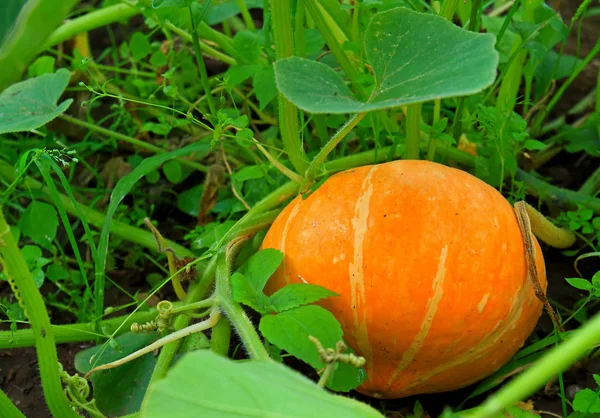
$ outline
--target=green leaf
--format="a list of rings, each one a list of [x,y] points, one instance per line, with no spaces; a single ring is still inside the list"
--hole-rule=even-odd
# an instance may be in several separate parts
[[[256,62],[260,56],[261,51],[264,40],[262,36],[262,32],[256,32],[245,30],[236,33],[234,37],[234,46],[236,50],[245,61],[250,62]]]
[[[349,364],[343,363],[337,363],[333,373],[327,383],[327,387],[332,390],[338,392],[348,392],[355,389],[363,383],[367,378],[366,371],[362,368],[357,368]],[[349,346],[344,353],[355,353]]]
[[[46,275],[48,279],[54,282],[54,281],[58,281],[66,279],[70,277],[69,271],[58,265],[54,264],[53,264],[48,267],[46,271]]]
[[[572,286],[576,288],[581,290],[590,291],[593,289],[593,285],[587,280],[580,278],[566,278],[565,280]]]
[[[320,359],[316,347],[308,338],[309,334],[318,339],[325,348],[335,348],[337,342],[342,340],[342,330],[338,321],[330,312],[319,306],[313,305],[306,305],[273,315],[264,316],[260,321],[259,330],[268,341],[317,369],[323,368],[324,364]]]
[[[162,168],[166,178],[170,183],[174,184],[178,184],[182,182],[192,173],[191,169],[183,166],[179,161],[175,160],[171,160],[164,164]]]
[[[42,56],[37,59],[29,66],[28,70],[28,74],[29,78],[40,76],[45,74],[49,74],[54,73],[55,69],[55,61],[56,61],[54,57],[46,56]]]
[[[0,46],[0,92],[19,79],[27,66],[39,52],[47,47],[46,43],[49,36],[64,20],[78,0],[28,0],[20,10],[17,16],[14,9],[19,7],[19,4],[12,5],[12,11],[5,9],[7,3],[14,3],[15,0],[7,1],[3,0],[0,22],[7,23],[10,27],[4,35],[4,41]],[[22,0],[17,0],[16,3],[22,4]]]
[[[231,228],[235,223],[235,221],[227,221],[222,223],[218,222],[214,222],[206,225],[203,229],[202,233],[196,237],[192,244],[192,249],[202,249],[207,248],[212,249]]]
[[[213,2],[207,12],[206,17],[206,23],[212,26],[220,23],[236,15],[240,14],[240,9],[238,4],[238,0],[224,0],[217,2]],[[248,9],[257,8],[263,8],[263,0],[244,0]]]
[[[134,413],[139,410],[157,359],[153,353],[149,353],[141,357],[116,368],[108,370],[98,371],[91,375],[91,380],[97,405],[101,412],[109,416],[121,416]],[[122,358],[154,342],[158,337],[158,333],[140,334],[135,334],[129,332],[115,338],[116,343],[111,346],[103,345],[90,348],[77,353],[75,357],[75,366],[78,372],[87,373],[95,366],[105,364]]]
[[[424,102],[429,100],[474,94],[491,85],[496,77],[498,54],[494,48],[495,38],[492,34],[479,34],[462,29],[440,16],[418,13],[405,8],[397,8],[374,15],[365,34],[365,48],[368,60],[372,67],[376,81],[373,93],[368,101],[360,101],[352,93],[338,73],[325,64],[297,57],[276,61],[275,68],[277,87],[284,96],[303,110],[314,113],[345,113],[362,112]]]
[[[147,37],[143,34],[139,32],[135,32],[132,36],[129,45],[132,55],[133,59],[136,61],[142,60],[144,58],[151,52],[151,47]]]
[[[600,397],[591,389],[587,388],[576,393],[573,403],[573,408],[575,411],[587,413],[600,413]]]
[[[58,216],[55,208],[47,203],[37,201],[33,201],[24,212],[20,220],[20,227],[24,235],[32,239],[34,243],[45,247],[49,246],[56,235],[58,227]]]
[[[261,289],[256,289],[244,275],[236,271],[231,277],[231,285],[233,298],[236,302],[244,304],[250,307],[263,315],[269,312],[269,300],[266,295],[265,296]]]
[[[254,165],[248,166],[243,167],[240,171],[233,173],[233,180],[239,183],[242,183],[249,180],[263,178],[265,174],[264,171],[265,169],[258,165]]]
[[[267,248],[268,249],[263,249],[254,254],[245,264],[241,266],[238,272],[246,277],[251,287],[258,292],[262,292],[266,283],[273,273],[277,270],[283,259],[283,253],[279,250]]]
[[[255,91],[255,95],[259,102],[259,108],[261,111],[277,96],[277,89],[275,81],[275,74],[273,66],[266,66],[261,68],[255,73],[253,81],[253,87]]]
[[[546,148],[546,144],[540,141],[533,139],[527,139],[522,147],[528,150],[541,150]]]
[[[354,418],[384,418],[379,412],[366,404],[346,397],[332,395],[301,374],[279,363],[272,361],[253,361],[235,362],[208,350],[200,350],[186,355],[172,368],[166,378],[158,381],[150,387],[141,411],[141,418],[163,418],[170,415],[179,418],[195,418],[201,416],[205,418],[280,417],[311,418],[316,416]]]
[[[199,212],[201,199],[203,194],[204,186],[203,184],[199,184],[179,194],[177,198],[177,207],[182,211],[187,214],[191,216],[197,216]]]
[[[14,84],[0,94],[0,134],[4,133],[28,131],[38,128],[65,112],[72,102],[72,99],[68,99],[57,105],[58,100],[70,81],[70,72],[65,69],[60,69],[56,73],[43,75]]]
[[[151,55],[150,62],[153,66],[160,67],[164,66],[168,63],[167,58],[167,56],[161,51],[156,51]]]
[[[2,13],[0,13],[0,46],[7,35],[13,27],[22,8],[28,0],[13,0],[11,1],[4,2],[2,9]]]
[[[280,289],[272,295],[269,298],[270,303],[276,312],[282,312],[293,308],[312,303],[325,298],[339,295],[323,287],[317,285],[298,283],[294,284],[290,284]]]
[[[257,65],[252,64],[248,65],[239,65],[231,66],[226,72],[224,76],[226,83],[226,88],[230,91],[235,87],[239,86],[246,80],[253,76],[260,67]]]
[[[195,0],[153,0],[152,3],[152,7],[156,9],[166,7],[187,7],[191,5],[194,1]]]

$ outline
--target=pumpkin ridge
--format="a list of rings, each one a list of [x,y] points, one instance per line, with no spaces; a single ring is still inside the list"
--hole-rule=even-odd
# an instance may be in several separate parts
[[[531,283],[528,279],[526,284],[519,288],[519,292],[515,296],[510,310],[505,321],[501,321],[494,327],[493,331],[484,338],[470,350],[462,356],[451,361],[443,364],[421,375],[416,377],[414,382],[404,389],[406,390],[410,389],[453,367],[478,360],[482,358],[490,348],[496,346],[501,338],[505,336],[514,327],[521,317],[526,297],[532,289]]]
[[[351,289],[351,296],[353,311],[356,338],[359,343],[359,347],[367,361],[368,373],[372,372],[372,351],[369,343],[367,321],[367,309],[362,309],[360,305],[365,304],[366,300],[364,280],[364,243],[366,234],[368,230],[368,221],[370,210],[371,198],[373,194],[374,186],[372,182],[372,177],[379,166],[376,165],[371,167],[361,185],[361,193],[354,206],[354,216],[351,222],[353,229],[354,255],[353,261],[349,262],[349,274]],[[359,324],[358,311],[362,310],[362,320]],[[366,342],[364,344],[360,343],[362,341]],[[358,294],[360,291],[360,299]]]
[[[438,268],[432,284],[433,295],[428,299],[426,313],[420,328],[408,350],[404,352],[400,363],[386,384],[385,391],[387,391],[400,374],[414,359],[422,347],[428,335],[436,315],[439,304],[443,297],[443,287],[446,274],[446,262],[448,254],[448,245],[446,245],[441,252],[438,264]]]

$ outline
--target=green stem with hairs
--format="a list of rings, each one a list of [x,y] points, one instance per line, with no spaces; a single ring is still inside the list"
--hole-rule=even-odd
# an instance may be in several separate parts
[[[578,191],[578,193],[589,196],[595,195],[600,189],[600,166],[592,174],[583,184]]]
[[[195,56],[200,78],[205,94],[205,95],[211,114],[216,117],[217,112],[212,95],[210,87],[205,63],[202,54],[196,27],[196,21],[195,23],[191,5],[188,7],[192,29],[192,44],[195,52]],[[205,0],[204,11],[208,8],[211,0]]]
[[[478,407],[473,409],[468,416],[472,418],[491,418],[497,416],[506,408],[521,400],[527,399],[554,377],[565,370],[595,346],[600,343],[600,315],[596,315],[564,342],[551,350],[528,369],[492,395]]]
[[[365,112],[354,114],[347,122],[321,149],[310,164],[305,173],[305,179],[312,180],[315,176],[317,171],[324,162],[327,157],[337,145],[364,117],[367,113]]]
[[[158,154],[163,154],[169,152],[162,148],[161,148],[140,140],[99,126],[70,116],[65,114],[59,116],[59,118],[76,125],[105,136],[114,138],[145,150]],[[178,158],[178,160],[182,165],[204,173],[208,173],[208,169],[206,166],[184,158]]]
[[[420,156],[420,143],[421,131],[420,127],[421,117],[421,110],[422,106],[421,102],[416,104],[407,105],[406,131],[407,133],[405,150],[404,151],[404,159],[414,159],[418,160]]]
[[[156,241],[152,233],[124,223],[113,220],[110,227],[110,233],[120,238],[152,250],[156,250]],[[83,214],[86,218],[89,224],[98,228],[102,228],[105,221],[105,214],[78,203]],[[53,203],[49,189],[33,178],[26,176],[23,180],[23,187],[30,189],[36,189],[41,192],[38,198]],[[0,159],[0,177],[9,183],[17,181],[18,177],[14,168],[9,164]],[[66,195],[58,194],[59,198],[67,213],[73,216],[78,216],[78,211],[74,203]],[[171,248],[181,257],[190,256],[194,257],[194,253],[185,247],[167,239],[167,244]]]
[[[10,399],[4,392],[5,391],[0,390],[0,410],[3,418],[26,418],[24,414],[16,407]]]
[[[25,310],[30,321],[32,330],[35,337],[35,343],[43,391],[46,402],[53,416],[60,417],[80,417],[72,409],[62,387],[58,366],[58,360],[54,338],[50,322],[43,299],[34,281],[26,262],[8,225],[0,207],[0,255],[5,274],[18,290],[19,295],[15,295]]]
[[[217,256],[216,286],[215,293],[215,297],[224,314],[235,328],[250,358],[254,360],[270,360],[270,357],[263,344],[254,326],[241,305],[233,300],[232,291],[230,281],[231,271],[234,258],[237,251],[244,240],[237,239],[230,242],[226,247],[221,250]]]
[[[298,119],[298,110],[296,106],[285,98],[281,93],[278,93],[279,111],[279,120],[281,136],[285,149],[294,168],[299,173],[303,173],[308,166],[307,158],[304,152],[299,134],[300,130]],[[271,7],[273,27],[273,33],[276,50],[276,59],[279,60],[293,56],[294,41],[292,32],[291,15],[291,0],[271,0]]]

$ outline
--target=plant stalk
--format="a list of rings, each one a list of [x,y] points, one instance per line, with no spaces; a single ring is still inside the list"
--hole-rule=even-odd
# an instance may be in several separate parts
[[[304,173],[308,165],[299,134],[300,130],[298,119],[298,110],[296,106],[289,101],[280,93],[278,93],[279,109],[279,119],[281,138],[290,161],[298,173]],[[276,59],[279,60],[293,56],[294,39],[292,31],[291,16],[292,9],[290,0],[271,0],[271,7],[273,27],[273,33],[276,51]]]
[[[355,126],[363,119],[367,112],[354,114],[347,122],[321,149],[310,164],[305,173],[305,179],[312,180],[316,176],[316,172],[324,162],[328,156],[342,139],[346,137]]]
[[[17,408],[11,400],[4,392],[5,391],[0,390],[0,410],[3,418],[26,418],[24,414]]]
[[[194,20],[191,4],[188,9],[189,11],[192,30],[192,44],[194,49],[196,61],[202,86],[204,90],[206,99],[208,104],[211,115],[216,116],[217,113],[215,104],[212,95],[209,83],[206,67],[202,53],[196,27],[196,23]],[[205,10],[208,5],[208,3],[206,3]]]
[[[407,132],[406,144],[404,152],[404,159],[409,159],[418,160],[420,156],[420,141],[421,131],[420,127],[421,117],[421,110],[422,106],[421,102],[416,104],[407,105],[406,133]]]
[[[50,321],[43,299],[34,281],[26,262],[8,225],[0,207],[0,255],[4,271],[8,278],[16,298],[26,311],[31,324],[31,328],[34,335],[43,392],[48,406],[53,416],[62,417],[80,417],[73,410],[63,390],[58,367],[58,360],[54,338]]]

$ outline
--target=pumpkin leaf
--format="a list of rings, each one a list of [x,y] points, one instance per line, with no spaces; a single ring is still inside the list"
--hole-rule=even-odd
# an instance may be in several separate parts
[[[231,280],[232,294],[233,298],[236,302],[245,304],[263,315],[269,313],[269,300],[261,290],[257,290],[243,274],[236,272],[231,277],[230,282]]]
[[[283,260],[283,253],[275,249],[264,249],[251,256],[246,263],[239,268],[239,273],[246,277],[252,288],[256,290],[256,292],[262,292],[268,280],[277,269]]]
[[[579,278],[565,278],[566,281],[572,286],[577,289],[586,291],[590,292],[592,291],[594,287],[592,283],[585,279]]]
[[[17,83],[9,87],[0,94],[0,134],[4,133],[28,131],[35,129],[49,122],[67,110],[73,100],[68,99],[57,105],[58,100],[70,81],[70,72],[63,68],[52,74],[46,74]]]
[[[148,384],[158,357],[149,353],[117,368],[95,372],[91,377],[96,403],[101,412],[109,416],[120,416],[134,413],[138,411],[144,398]],[[78,372],[87,373],[95,366],[105,364],[122,358],[155,341],[158,337],[158,333],[141,334],[125,333],[115,338],[115,344],[109,346],[103,345],[89,348],[76,354],[75,359],[75,366]],[[120,396],[115,396],[116,392]]]
[[[269,301],[273,309],[277,312],[281,312],[304,305],[312,303],[331,296],[339,296],[339,295],[321,286],[309,284],[296,283],[294,284],[290,284],[280,289],[272,295],[270,296]]]
[[[340,324],[330,312],[319,306],[309,305],[296,308],[274,315],[267,315],[262,318],[259,325],[259,330],[268,341],[307,363],[316,369],[320,369],[325,365],[320,359],[315,345],[307,337],[311,335],[318,339],[325,348],[334,348],[338,341],[342,340],[342,332]]]
[[[65,19],[73,7],[77,4],[77,0],[64,0],[58,2],[54,0],[29,0],[25,2],[19,1],[3,1],[1,8],[3,17],[0,22],[7,25],[4,30],[3,41],[0,45],[0,88],[0,92],[13,83],[18,81],[29,63],[33,60],[36,55],[47,47],[46,43],[49,36]]]
[[[279,363],[272,361],[250,361],[236,362],[207,350],[200,350],[185,355],[169,372],[165,379],[158,381],[149,388],[147,397],[141,409],[141,417],[146,418],[161,418],[167,416],[174,416],[180,418],[194,418],[200,416],[207,418],[260,417],[292,417],[303,418],[314,417],[317,410],[319,416],[342,416],[346,418],[383,418],[381,414],[370,406],[349,398],[332,395],[301,374]]]
[[[495,37],[490,34],[479,34],[462,29],[440,16],[415,12],[406,8],[402,7],[374,14],[366,31],[364,48],[375,75],[375,85],[368,101],[357,99],[339,74],[325,64],[303,58],[293,57],[277,61],[274,65],[277,87],[286,98],[303,110],[314,113],[348,113],[369,111],[394,107],[436,99],[474,94],[491,85],[496,77],[498,54],[494,47]]]

